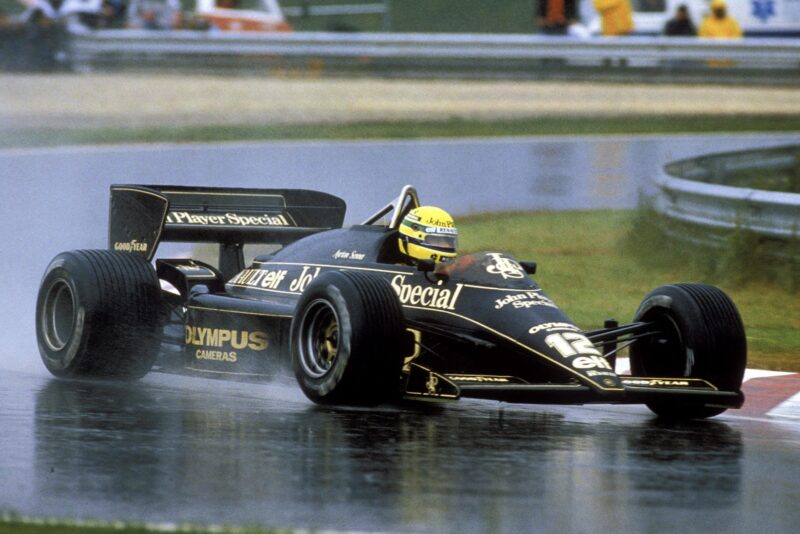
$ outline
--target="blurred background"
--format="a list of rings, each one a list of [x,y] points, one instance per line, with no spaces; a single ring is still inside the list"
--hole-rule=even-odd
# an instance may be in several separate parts
[[[195,0],[0,0],[0,327],[0,401],[3,420],[0,514],[89,518],[259,524],[322,529],[483,532],[581,529],[600,520],[612,531],[789,531],[796,526],[796,464],[797,374],[753,380],[744,414],[703,424],[665,425],[636,408],[610,410],[463,404],[432,414],[418,409],[334,410],[312,408],[292,384],[274,387],[153,374],[137,385],[53,381],[39,359],[35,329],[36,294],[47,263],[63,250],[107,247],[109,185],[123,183],[318,189],[347,201],[346,224],[359,223],[412,183],[424,203],[440,206],[455,215],[461,251],[501,250],[538,263],[537,283],[583,329],[600,328],[609,317],[627,323],[649,290],[675,281],[717,284],[734,299],[745,323],[751,368],[800,373],[800,0]],[[200,254],[191,244],[170,244],[156,252],[159,257]],[[779,425],[758,419],[781,403]]]
[[[181,67],[207,71],[224,67],[242,72],[264,67],[278,69],[290,66],[318,73],[358,72],[388,75],[542,78],[584,78],[588,73],[601,78],[691,80],[717,79],[756,83],[748,73],[769,71],[771,83],[796,79],[797,49],[786,39],[800,36],[800,9],[796,0],[715,0],[511,0],[491,3],[473,0],[0,0],[0,66],[12,70],[87,70],[99,66],[111,68]],[[97,30],[144,30],[140,33],[89,34]],[[624,40],[595,42],[597,36]],[[670,43],[652,39],[657,36],[672,38]],[[761,42],[735,42],[759,37]],[[168,33],[186,30],[194,35]],[[530,40],[521,36],[549,37]]]

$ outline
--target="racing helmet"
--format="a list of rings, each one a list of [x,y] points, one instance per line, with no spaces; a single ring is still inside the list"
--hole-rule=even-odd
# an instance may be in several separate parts
[[[457,256],[457,230],[452,217],[445,211],[437,207],[429,206],[422,206],[411,210],[402,220],[399,227],[399,251],[413,260],[431,259],[438,263],[447,261]]]

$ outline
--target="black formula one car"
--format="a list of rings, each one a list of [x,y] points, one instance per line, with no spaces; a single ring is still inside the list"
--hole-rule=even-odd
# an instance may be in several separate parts
[[[664,418],[705,418],[743,405],[741,386],[746,363],[746,341],[740,316],[733,302],[718,288],[697,284],[662,285],[646,296],[628,325],[606,320],[604,329],[585,331],[574,324],[531,278],[536,266],[497,251],[466,254],[441,265],[428,260],[409,266],[397,249],[398,224],[406,213],[420,205],[416,191],[410,186],[362,224],[342,229],[346,203],[332,195],[311,191],[116,185],[110,188],[109,250],[80,250],[61,253],[52,260],[41,282],[36,311],[38,345],[46,367],[57,377],[140,378],[157,365],[163,369],[233,378],[268,379],[282,367],[292,369],[302,390],[314,403],[372,405],[401,398],[436,401],[467,397],[526,403],[643,403]],[[161,241],[216,243],[220,247],[217,266],[189,259],[152,259]],[[273,251],[244,264],[244,246],[267,243]],[[633,376],[615,373],[616,355],[627,349]]]

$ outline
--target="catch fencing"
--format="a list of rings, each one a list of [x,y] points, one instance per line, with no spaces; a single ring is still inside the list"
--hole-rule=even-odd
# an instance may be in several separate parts
[[[304,69],[317,74],[362,74],[388,76],[552,79],[590,78],[594,80],[616,79],[653,82],[715,81],[740,83],[797,84],[800,80],[800,40],[780,39],[746,39],[738,41],[709,41],[683,38],[643,37],[582,39],[533,35],[351,33],[314,32],[274,33],[269,34],[183,31],[104,30],[72,34],[70,56],[75,70],[160,68],[167,69],[183,68],[205,71],[233,70],[259,72],[269,69]]]

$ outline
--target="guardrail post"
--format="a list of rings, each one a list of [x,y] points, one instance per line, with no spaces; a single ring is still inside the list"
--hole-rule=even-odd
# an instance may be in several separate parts
[[[383,15],[382,28],[384,32],[391,32],[392,22],[392,4],[391,0],[383,0],[384,6],[384,11]]]

